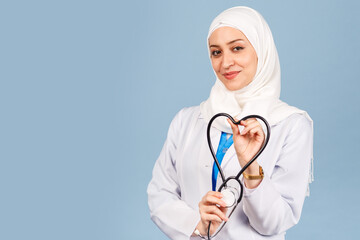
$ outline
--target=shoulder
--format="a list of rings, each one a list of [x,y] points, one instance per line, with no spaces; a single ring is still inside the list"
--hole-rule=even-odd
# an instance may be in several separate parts
[[[312,139],[313,135],[313,122],[309,115],[305,112],[301,113],[296,113],[292,114],[274,126],[279,131],[285,134],[287,140],[298,141],[302,138],[309,139],[307,140]]]
[[[192,119],[197,118],[200,116],[200,106],[190,106],[192,107],[187,107],[183,108],[179,111],[177,113],[173,119],[172,121],[172,125],[175,124],[179,127],[189,124],[189,123]]]
[[[176,136],[182,135],[179,133],[182,133],[186,131],[189,127],[190,126],[192,121],[198,119],[200,115],[200,106],[190,106],[192,107],[187,107],[183,108],[179,111],[176,114],[172,120],[169,129],[169,134],[178,135]]]
[[[312,120],[309,115],[305,112],[303,113],[294,113],[289,116],[283,120],[278,123],[278,125],[282,125],[291,128],[303,126],[304,127],[308,127],[312,126]]]
[[[193,106],[187,107],[182,108],[176,115],[178,115],[185,118],[190,117],[194,116],[192,115],[196,115],[200,114],[200,107],[198,104],[197,106]]]
[[[296,128],[303,126],[302,127],[312,128],[313,121],[307,112],[294,106],[289,105],[285,102],[278,100],[278,101],[274,106],[272,110],[273,122],[277,123],[273,126],[291,128],[293,129]]]

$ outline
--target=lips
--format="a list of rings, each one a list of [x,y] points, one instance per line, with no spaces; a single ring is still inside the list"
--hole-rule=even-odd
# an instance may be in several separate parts
[[[223,75],[226,79],[230,80],[235,78],[239,73],[241,71],[230,71],[232,72],[227,72],[224,74]]]

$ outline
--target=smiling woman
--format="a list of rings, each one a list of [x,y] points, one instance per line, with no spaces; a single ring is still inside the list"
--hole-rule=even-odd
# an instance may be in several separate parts
[[[238,90],[248,85],[254,77],[257,69],[257,56],[255,50],[247,38],[241,31],[231,27],[222,27],[215,30],[211,35],[209,39],[210,55],[212,66],[219,80],[225,85],[228,90],[233,91]]]
[[[164,233],[172,239],[261,239],[283,240],[287,230],[299,221],[303,204],[311,177],[312,143],[313,139],[312,120],[305,111],[290,106],[280,100],[280,66],[278,56],[271,32],[267,24],[260,14],[254,10],[246,7],[235,7],[225,11],[215,18],[210,26],[207,40],[211,63],[216,76],[216,80],[208,99],[198,106],[182,109],[175,117],[171,123],[166,141],[153,170],[153,176],[148,188],[148,201],[152,219]],[[225,176],[235,176],[241,169],[245,169],[241,178],[244,186],[244,197],[237,208],[229,208],[222,193],[215,191],[222,183],[217,166],[211,161],[212,157],[207,145],[206,134],[208,124],[215,115],[224,112],[237,119],[254,114],[262,116],[270,123],[271,137],[267,147],[259,157],[250,164],[251,160],[264,144],[265,134],[260,124],[254,117],[240,122],[242,129],[223,118],[217,118],[211,126],[211,140],[213,149],[217,149],[216,155]]]

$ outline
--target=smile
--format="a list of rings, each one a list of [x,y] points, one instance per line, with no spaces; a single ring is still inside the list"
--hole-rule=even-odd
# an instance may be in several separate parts
[[[228,72],[222,75],[227,79],[230,80],[235,78],[240,72],[241,71],[231,71],[233,72]]]

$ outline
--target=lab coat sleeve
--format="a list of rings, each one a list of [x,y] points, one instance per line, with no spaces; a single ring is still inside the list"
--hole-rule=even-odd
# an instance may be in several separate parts
[[[290,130],[282,146],[281,153],[277,160],[274,170],[270,177],[266,172],[264,178],[260,184],[256,189],[245,189],[243,208],[249,220],[251,226],[259,233],[263,235],[272,235],[281,233],[298,223],[300,216],[308,185],[310,162],[312,158],[313,139],[312,124],[307,118],[303,117],[298,119]]]
[[[200,215],[197,210],[193,209],[181,200],[181,192],[179,187],[175,165],[176,159],[176,153],[178,145],[178,141],[181,135],[181,124],[182,112],[180,111],[171,123],[165,143],[159,157],[156,162],[153,171],[153,176],[148,186],[147,192],[148,194],[148,202],[151,218],[154,222],[169,238],[177,240],[189,239],[200,219]]]

